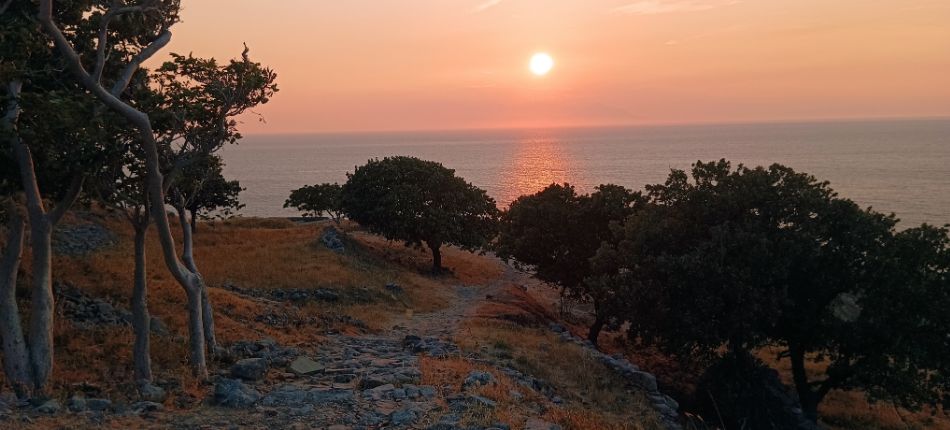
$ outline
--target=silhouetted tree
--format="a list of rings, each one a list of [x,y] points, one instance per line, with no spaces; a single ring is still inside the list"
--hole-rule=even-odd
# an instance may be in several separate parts
[[[337,183],[324,183],[322,184],[305,186],[298,189],[293,190],[283,206],[285,208],[291,207],[303,212],[303,216],[308,218],[320,216],[325,214],[339,226],[344,215],[342,204],[342,187]]]
[[[601,288],[601,283],[588,279],[593,273],[591,261],[603,241],[611,238],[611,226],[620,224],[635,211],[642,199],[639,194],[617,185],[601,185],[591,195],[579,195],[570,184],[553,184],[536,194],[518,197],[501,216],[499,236],[495,248],[497,255],[506,260],[513,260],[532,269],[537,278],[561,287],[564,293],[574,298],[589,301],[593,304],[595,317],[587,337],[595,345],[600,332],[608,320],[614,315],[610,289]]]
[[[456,176],[454,171],[435,162],[400,156],[373,160],[355,169],[342,189],[343,208],[348,218],[389,239],[403,241],[408,246],[426,244],[433,254],[433,271],[438,272],[442,270],[441,246],[445,244],[452,244],[467,250],[475,250],[486,246],[496,233],[498,212],[494,201],[484,191]]]
[[[628,312],[631,338],[657,344],[681,357],[712,362],[726,350],[737,369],[751,371],[756,363],[751,352],[766,345],[778,348],[791,359],[795,383],[806,416],[816,421],[818,404],[830,389],[863,389],[875,398],[894,400],[908,408],[945,398],[948,370],[946,334],[950,327],[945,311],[950,295],[947,231],[926,227],[895,234],[895,220],[840,198],[823,182],[780,165],[751,169],[740,166],[734,170],[727,161],[694,164],[691,174],[674,170],[665,184],[647,187],[651,204],[628,219],[614,241],[602,247],[594,261],[597,266],[612,267],[614,275],[602,278]],[[824,380],[808,374],[804,364],[809,357],[828,365]]]

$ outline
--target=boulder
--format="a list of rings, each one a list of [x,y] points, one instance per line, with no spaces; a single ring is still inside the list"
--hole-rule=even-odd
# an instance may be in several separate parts
[[[261,398],[261,393],[248,387],[239,380],[233,379],[221,379],[216,383],[212,399],[212,403],[219,406],[231,408],[246,408],[251,406]]]
[[[167,395],[165,390],[162,388],[143,380],[139,387],[139,393],[142,400],[150,402],[161,403],[165,400]]]
[[[267,363],[265,359],[261,358],[248,358],[237,361],[230,369],[231,376],[247,381],[257,381],[263,378],[267,371]]]
[[[641,388],[649,392],[654,392],[658,390],[657,382],[655,376],[649,373],[640,371],[634,371],[629,373],[629,377],[632,383]]]
[[[472,371],[465,379],[462,385],[462,390],[467,390],[472,388],[490,384],[494,382],[494,377],[490,373],[482,371]]]
[[[338,230],[331,226],[325,229],[321,236],[320,240],[323,245],[330,250],[336,253],[341,254],[345,252],[345,245]]]
[[[59,413],[61,411],[62,407],[58,400],[54,399],[50,399],[45,402],[35,409],[38,413],[51,415]]]
[[[305,356],[301,356],[292,361],[288,368],[292,373],[299,375],[310,375],[321,372],[325,369],[325,366]]]

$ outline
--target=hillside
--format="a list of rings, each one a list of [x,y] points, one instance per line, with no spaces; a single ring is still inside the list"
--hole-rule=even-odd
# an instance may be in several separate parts
[[[227,351],[214,360],[210,385],[188,378],[184,294],[164,270],[155,238],[148,243],[149,305],[154,318],[152,348],[156,381],[168,394],[159,402],[142,402],[131,380],[131,329],[126,322],[131,288],[131,229],[117,215],[85,213],[70,218],[57,233],[55,267],[57,297],[55,402],[17,408],[14,400],[6,396],[3,426],[57,427],[216,428],[227,426],[321,428],[343,423],[345,428],[491,428],[663,428],[661,418],[651,403],[666,400],[625,381],[617,361],[597,354],[554,324],[553,312],[525,290],[527,285],[544,292],[525,275],[511,270],[493,258],[449,249],[444,257],[451,274],[435,277],[428,274],[428,254],[355,230],[346,235],[344,252],[337,254],[318,241],[327,222],[300,224],[280,219],[241,219],[200,225],[196,240],[196,257],[211,288],[219,339]],[[314,369],[298,370],[299,363],[309,363]]]
[[[131,329],[127,321],[132,279],[131,231],[124,219],[112,214],[87,212],[72,216],[56,233],[55,275],[57,295],[55,402],[21,406],[7,394],[0,401],[0,428],[223,428],[388,428],[641,429],[668,428],[661,412],[673,413],[677,403],[655,391],[657,387],[678,398],[689,392],[696,375],[657,351],[633,349],[618,333],[607,333],[601,347],[613,356],[598,353],[572,334],[584,334],[588,309],[573,302],[562,308],[556,292],[488,255],[481,256],[449,248],[444,257],[451,274],[431,276],[427,252],[392,243],[350,225],[339,254],[320,242],[329,222],[297,223],[282,219],[237,219],[200,225],[196,241],[198,262],[211,287],[219,338],[225,349],[212,363],[212,382],[203,384],[188,376],[184,294],[164,270],[155,238],[149,241],[149,304],[153,319],[152,353],[156,379],[167,395],[143,402],[131,380]],[[914,414],[884,404],[870,405],[857,393],[834,392],[822,409],[823,421],[831,429],[950,428],[945,420],[926,413]],[[789,384],[787,365],[765,350],[759,355],[781,371]],[[29,276],[21,277],[21,309],[27,309]],[[631,365],[631,361],[656,374],[659,382]]]

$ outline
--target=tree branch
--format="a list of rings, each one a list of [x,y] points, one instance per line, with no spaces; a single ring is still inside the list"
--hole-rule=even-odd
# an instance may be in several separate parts
[[[0,6],[0,15],[3,15],[12,3],[13,0],[7,0],[1,5]]]
[[[128,86],[134,74],[144,62],[153,56],[160,50],[164,48],[171,40],[172,34],[167,28],[162,30],[157,39],[153,41],[135,56],[122,72],[119,79],[115,83],[111,89],[111,93],[116,96],[122,93]]]
[[[48,214],[48,218],[51,224],[56,225],[78,198],[83,186],[85,179],[85,175],[79,175],[74,177],[69,189],[64,196]]]

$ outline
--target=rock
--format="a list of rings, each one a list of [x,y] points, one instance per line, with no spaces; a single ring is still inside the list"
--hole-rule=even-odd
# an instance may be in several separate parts
[[[139,393],[143,401],[162,403],[166,398],[166,393],[164,389],[151,383],[145,382],[140,384],[139,389]]]
[[[527,430],[559,430],[562,428],[555,424],[542,420],[538,418],[530,418],[525,422],[524,429]]]
[[[160,411],[164,409],[164,405],[160,403],[148,401],[135,402],[137,403],[132,404],[130,410],[137,414],[150,413],[148,412]]]
[[[409,409],[403,409],[393,412],[390,418],[391,424],[397,426],[402,426],[410,424],[417,419],[417,413]]]
[[[298,375],[311,375],[322,371],[326,368],[319,363],[305,356],[300,356],[290,363],[289,370]]]
[[[58,400],[54,399],[50,399],[35,409],[38,413],[52,415],[59,413],[62,407]]]
[[[261,394],[256,390],[250,388],[243,384],[240,380],[230,379],[221,379],[215,386],[215,388],[212,399],[213,404],[220,406],[231,408],[245,408],[249,407],[261,399]]]
[[[314,289],[311,294],[314,300],[329,302],[337,302],[340,298],[339,294],[331,290],[325,289]]]
[[[649,373],[640,371],[629,372],[629,377],[632,383],[645,390],[649,392],[654,392],[658,390],[657,383],[655,376]]]
[[[332,226],[325,229],[321,236],[320,240],[323,245],[330,250],[336,253],[341,254],[345,252],[345,245],[340,236],[340,234],[336,228]]]
[[[77,395],[73,395],[67,402],[67,407],[70,411],[75,412],[81,412],[86,410],[86,402],[84,397]]]
[[[111,400],[107,399],[95,398],[87,399],[85,403],[88,410],[98,412],[105,411],[111,408],[112,404]]]
[[[490,384],[494,382],[494,377],[490,373],[481,371],[472,371],[465,379],[462,385],[462,390],[467,390],[476,387]]]
[[[231,376],[248,381],[257,381],[263,378],[267,371],[267,363],[265,359],[261,358],[248,358],[240,360],[232,366],[230,370]]]

